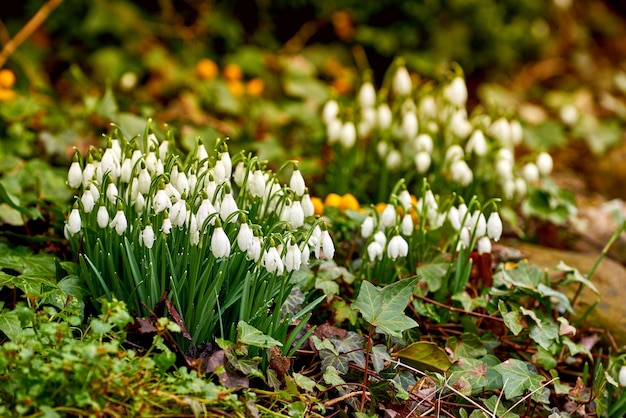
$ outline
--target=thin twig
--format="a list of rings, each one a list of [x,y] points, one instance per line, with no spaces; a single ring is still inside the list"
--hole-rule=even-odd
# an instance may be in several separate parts
[[[505,322],[502,318],[496,317],[486,314],[477,313],[477,312],[468,311],[464,309],[454,307],[441,303],[429,298],[420,295],[414,294],[413,297],[424,301],[444,308],[451,311],[459,312],[474,316],[490,319],[501,322]]]
[[[0,54],[0,68],[2,68],[4,64],[9,57],[16,49],[20,45],[33,34],[38,27],[43,23],[48,16],[63,0],[49,0],[47,3],[43,4],[37,12],[20,30],[16,35],[5,44]]]
[[[328,407],[345,400],[354,397],[362,395],[365,397],[369,397],[370,396],[370,392],[362,390],[363,391],[357,391],[351,392],[337,398],[324,402],[324,407]]]

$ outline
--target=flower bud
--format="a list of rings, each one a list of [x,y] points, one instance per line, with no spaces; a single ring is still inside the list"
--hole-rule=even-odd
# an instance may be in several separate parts
[[[541,175],[545,176],[549,175],[552,171],[553,167],[553,161],[551,155],[546,152],[541,152],[536,159],[536,164]]]
[[[78,188],[83,182],[83,173],[81,169],[79,161],[74,161],[70,166],[68,173],[67,185],[72,188]]]
[[[324,104],[322,113],[322,117],[325,123],[328,125],[337,118],[339,111],[339,106],[336,100],[330,100]]]
[[[398,95],[403,96],[410,94],[412,87],[412,82],[408,70],[402,65],[397,68],[392,81],[392,89],[394,93]]]
[[[453,79],[451,83],[446,86],[444,90],[444,97],[452,104],[458,107],[462,107],[466,104],[468,96],[468,92],[466,84],[463,78],[458,76]]]
[[[67,229],[70,235],[74,235],[80,231],[82,223],[80,213],[78,208],[74,207],[70,213],[67,223]]]
[[[353,122],[347,121],[349,122],[344,123],[341,129],[341,133],[339,139],[342,145],[346,149],[351,149],[354,145],[356,141],[356,130],[355,126]]]
[[[491,253],[492,249],[491,241],[489,237],[485,236],[482,237],[477,240],[477,250],[479,254],[482,254]]]
[[[499,240],[502,234],[503,227],[501,219],[498,213],[494,211],[490,215],[487,221],[487,233],[488,237],[495,241]]]
[[[212,253],[215,258],[219,258],[228,257],[230,254],[231,245],[228,237],[220,224],[219,226],[215,228],[212,234],[211,239],[211,244],[210,248]]]
[[[361,108],[370,108],[374,106],[376,101],[376,93],[374,87],[371,82],[364,82],[361,87],[358,94],[358,98]]]
[[[377,124],[380,129],[387,129],[391,125],[392,119],[392,113],[389,105],[385,103],[381,103],[378,107],[377,112]]]
[[[291,175],[289,185],[292,190],[299,196],[304,195],[306,185],[304,179],[300,170],[295,168]]]

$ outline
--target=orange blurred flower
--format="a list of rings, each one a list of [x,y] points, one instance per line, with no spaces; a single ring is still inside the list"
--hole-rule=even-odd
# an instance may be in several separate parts
[[[199,61],[196,66],[196,73],[199,78],[203,80],[209,80],[214,78],[219,74],[219,69],[216,63],[210,59],[204,58]]]
[[[348,194],[344,194],[341,198],[341,199],[339,207],[342,212],[343,212],[348,209],[356,211],[358,211],[360,207],[360,205],[358,201],[355,196],[349,193]]]
[[[238,65],[234,64],[229,64],[225,66],[223,70],[223,74],[224,78],[228,81],[241,81],[243,77],[243,73],[241,68]]]
[[[2,69],[0,72],[0,101],[8,101],[14,99],[17,95],[16,91],[11,90],[15,82],[15,75],[11,70],[7,69]]]
[[[227,87],[231,94],[234,96],[238,97],[243,95],[245,91],[244,83],[240,80],[227,80]]]
[[[256,96],[260,96],[264,90],[265,84],[264,86],[264,81],[260,78],[256,77],[258,78],[253,78],[247,82],[246,86],[246,90],[248,94],[248,95],[256,97]]]
[[[319,197],[311,197],[311,201],[313,204],[314,210],[314,214],[319,216],[323,215],[324,211],[324,205],[322,201]]]
[[[341,204],[341,200],[342,200],[341,196],[335,193],[331,193],[326,196],[326,197],[324,201],[324,206],[327,206],[339,208]]]

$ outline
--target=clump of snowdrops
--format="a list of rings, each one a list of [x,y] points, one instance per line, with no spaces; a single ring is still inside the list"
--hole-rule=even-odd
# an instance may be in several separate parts
[[[354,194],[362,201],[383,201],[392,185],[404,177],[408,186],[419,187],[424,178],[441,194],[454,192],[468,201],[475,195],[484,200],[494,197],[502,197],[505,203],[519,203],[526,196],[529,186],[537,185],[552,171],[553,161],[549,154],[544,152],[515,161],[515,146],[523,142],[523,130],[519,121],[496,114],[485,114],[479,106],[469,115],[467,108],[468,92],[462,71],[458,66],[438,84],[428,81],[415,82],[416,76],[412,77],[401,59],[397,59],[388,71],[382,86],[377,90],[367,73],[355,97],[330,99],[324,106],[322,116],[326,129],[327,142],[333,151],[327,174],[330,190],[340,194],[349,192]]]
[[[65,232],[79,258],[81,274],[93,298],[118,298],[126,302],[135,315],[147,315],[164,296],[171,300],[179,313],[194,345],[216,338],[236,339],[238,325],[243,322],[285,343],[290,320],[281,316],[281,309],[292,289],[291,275],[309,262],[309,256],[332,260],[334,253],[334,244],[325,223],[316,217],[304,180],[295,161],[286,162],[280,170],[291,165],[292,173],[288,185],[280,184],[277,174],[267,169],[265,163],[250,155],[239,154],[231,158],[226,141],[218,141],[214,149],[207,149],[201,139],[189,156],[176,152],[171,134],[163,142],[147,129],[143,136],[128,140],[117,131],[107,139],[107,147],[103,150],[92,148],[83,159],[77,152],[68,174],[68,185],[76,190],[76,198],[68,217]],[[299,319],[311,309],[302,306]]]

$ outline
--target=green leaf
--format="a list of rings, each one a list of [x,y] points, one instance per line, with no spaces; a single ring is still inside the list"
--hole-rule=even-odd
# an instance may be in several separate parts
[[[521,261],[515,269],[506,270],[503,268],[494,276],[510,288],[520,288],[535,291],[543,279],[544,273],[540,268],[525,261]]]
[[[379,328],[389,335],[401,338],[402,332],[411,328],[418,326],[417,322],[405,315],[404,313],[418,278],[414,277],[415,278],[405,279],[387,286],[382,289],[376,287],[367,281],[363,282],[358,296],[356,300],[353,304],[353,308],[358,310],[366,321],[372,325]]]
[[[585,275],[581,274],[579,270],[573,267],[569,266],[562,261],[556,266],[557,270],[567,272],[567,279],[564,283],[568,284],[573,282],[582,284],[594,291],[597,295],[599,292],[597,288],[591,281],[587,279]]]
[[[22,330],[20,320],[16,312],[12,310],[7,310],[0,312],[0,329],[9,339],[13,341],[19,334]]]
[[[538,344],[542,347],[548,350],[553,343],[557,343],[560,341],[559,336],[559,328],[551,319],[545,318],[539,324],[531,326],[530,331],[530,337]]]
[[[495,417],[502,418],[519,418],[519,415],[511,412],[507,412],[507,408],[503,405],[500,399],[495,395],[494,395],[487,399],[482,399],[485,406]]]
[[[436,344],[431,342],[422,341],[418,341],[398,351],[395,355],[401,359],[405,363],[419,370],[425,370],[443,372],[447,371],[451,367],[452,363],[445,351]]]
[[[550,370],[556,367],[558,363],[555,358],[554,354],[540,346],[538,346],[535,356],[536,361],[538,365],[547,370]]]
[[[281,346],[283,344],[269,336],[264,334],[259,330],[243,321],[239,321],[238,326],[237,341],[240,343],[252,346],[263,348],[269,348],[277,346]]]
[[[352,309],[350,307],[344,300],[336,300],[331,303],[331,308],[335,311],[334,317],[335,323],[339,324],[346,320],[352,325],[355,325],[358,315],[358,313]]]
[[[494,370],[494,367],[500,363],[499,359],[492,355],[486,355],[479,359],[463,358],[457,361],[450,369],[451,374],[451,384],[455,384],[458,379],[462,378],[463,382],[470,386],[466,393],[475,394],[496,389],[502,388],[502,379],[500,374]]]
[[[526,390],[533,391],[541,387],[544,378],[540,375],[532,364],[515,359],[509,359],[495,366],[494,370],[500,374],[503,381],[505,397],[509,400],[519,396],[523,395]]]
[[[430,292],[435,292],[440,289],[444,278],[449,266],[449,262],[434,262],[418,267],[415,272],[427,285]]]
[[[315,389],[316,383],[315,381],[299,373],[295,372],[293,374],[294,383],[295,382],[297,386],[303,389],[307,392],[311,392]]]

